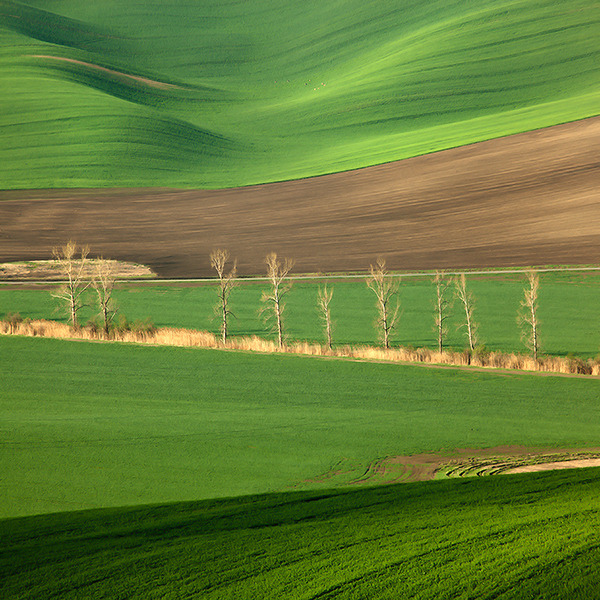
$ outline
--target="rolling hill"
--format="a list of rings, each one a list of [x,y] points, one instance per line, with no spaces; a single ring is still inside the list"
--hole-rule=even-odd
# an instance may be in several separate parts
[[[158,5],[146,1],[81,3],[64,0],[21,2],[1,0],[0,9],[0,189],[145,186],[220,188],[305,177],[382,163],[487,139],[588,117],[598,113],[600,38],[596,35],[600,21],[600,7],[591,0],[566,3],[553,0],[485,0],[480,2],[389,0],[365,4],[355,0],[295,3],[290,0],[253,0],[242,3],[166,0]]]

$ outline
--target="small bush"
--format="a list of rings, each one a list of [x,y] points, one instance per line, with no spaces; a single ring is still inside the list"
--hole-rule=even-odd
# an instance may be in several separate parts
[[[468,348],[462,352],[462,356],[464,363],[464,364],[469,365],[471,364],[472,353],[470,349]]]
[[[591,374],[593,369],[592,369],[591,365],[585,362],[579,357],[575,356],[570,352],[566,357],[568,368],[568,372],[576,374]]]
[[[143,320],[137,320],[132,324],[130,324],[130,330],[135,333],[140,334],[147,334],[147,335],[156,333],[157,328],[156,327],[150,318],[147,318]]]
[[[131,331],[131,324],[128,320],[126,316],[120,313],[117,318],[113,323],[113,329],[121,333]]]
[[[98,335],[98,334],[102,329],[102,328],[96,319],[89,319],[86,324],[86,328],[89,332],[91,334],[94,336]]]
[[[485,363],[490,353],[486,346],[481,344],[476,346],[472,354],[472,358],[482,364]]]
[[[9,330],[12,335],[16,330],[18,325],[23,322],[23,319],[19,313],[14,313],[10,312],[5,315],[4,320],[9,326]]]

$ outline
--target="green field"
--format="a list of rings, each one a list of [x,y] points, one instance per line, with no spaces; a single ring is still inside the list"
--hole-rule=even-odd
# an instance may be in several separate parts
[[[305,599],[321,598],[378,599],[418,598],[422,599],[473,598],[590,600],[599,596],[600,469],[582,471],[397,485],[348,492],[296,493],[150,507],[79,512],[0,521],[0,576],[5,598],[112,598]]]
[[[600,446],[599,380],[553,376],[483,373],[283,355],[261,355],[237,352],[9,337],[0,338],[1,502],[0,516],[5,517],[48,512],[200,499],[338,485],[361,478],[373,461],[382,457],[463,448],[482,448],[509,445],[573,448]],[[320,477],[333,470],[339,471],[334,480]]]
[[[541,275],[540,308],[542,351],[549,354],[565,355],[570,353],[587,358],[597,356],[600,350],[600,272],[565,272]],[[196,287],[175,287],[144,284],[127,286],[118,292],[116,297],[122,313],[132,320],[150,318],[157,326],[177,326],[218,332],[219,321],[212,316],[216,296],[214,287],[207,285]],[[523,297],[524,275],[472,276],[468,283],[476,300],[475,318],[480,322],[482,342],[491,350],[525,353],[515,315]],[[332,280],[327,284],[335,290],[331,307],[334,323],[334,343],[339,344],[378,344],[377,334],[373,326],[376,317],[375,298],[362,279],[347,281]],[[433,319],[434,286],[430,277],[404,277],[400,289],[401,309],[402,313],[397,332],[393,338],[394,344],[436,348],[437,343]],[[288,339],[325,342],[316,309],[317,288],[324,282],[296,281],[290,291],[286,310]],[[255,335],[273,337],[258,313],[264,284],[247,283],[232,291],[231,305],[236,317],[231,322],[231,335]],[[25,290],[10,286],[0,286],[0,317],[10,312],[19,312],[23,317],[61,319],[62,315],[56,312],[55,301],[47,290]],[[454,304],[454,317],[449,327],[449,344],[455,348],[464,348],[466,344],[463,330],[459,330],[461,306]],[[83,316],[83,322],[94,314],[89,309]]]
[[[600,10],[594,0],[482,0],[476,3],[455,0],[414,3],[408,0],[305,2],[268,0],[227,3],[205,0],[165,0],[157,4],[144,1],[82,3],[63,0],[0,1],[0,189],[57,187],[142,186],[227,187],[310,176],[385,162],[598,114],[600,41]]]
[[[78,598],[351,599],[448,598],[587,599],[600,597],[600,469],[451,479],[389,485],[389,481],[409,481],[414,465],[379,477],[377,469],[387,458],[432,453],[442,457],[473,456],[479,448],[597,451],[600,447],[600,379],[392,364],[291,355],[0,336],[0,597],[10,599]],[[592,0],[435,0],[323,1],[261,0],[174,0],[148,1],[0,0],[0,190],[145,186],[220,188],[307,177],[392,161],[600,114],[600,5]],[[595,358],[600,351],[600,272],[542,274],[540,294],[541,353]],[[127,319],[217,332],[214,285],[121,284],[115,296]],[[469,277],[483,344],[490,350],[525,352],[515,320],[525,277],[507,274]],[[333,280],[334,345],[376,345],[374,295],[358,280]],[[433,287],[430,277],[405,277],[401,285],[401,320],[392,344],[434,348]],[[318,281],[296,281],[287,299],[286,339],[325,342],[315,307]],[[25,318],[61,318],[47,287],[0,285],[0,318],[17,311]],[[231,295],[231,335],[273,337],[258,315],[264,283],[245,282]],[[466,347],[456,303],[447,343],[453,349]]]

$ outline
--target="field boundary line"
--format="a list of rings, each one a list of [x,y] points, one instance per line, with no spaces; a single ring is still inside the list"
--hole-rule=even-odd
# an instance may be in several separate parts
[[[371,346],[354,346],[346,345],[330,349],[320,344],[298,341],[279,347],[274,341],[258,337],[230,337],[226,343],[221,342],[213,332],[181,328],[164,327],[160,328],[116,330],[111,331],[108,336],[96,328],[82,327],[75,329],[67,324],[56,321],[42,320],[29,320],[13,323],[2,320],[0,324],[0,335],[11,335],[107,343],[134,343],[142,345],[198,348],[284,355],[311,356],[333,359],[346,359],[363,362],[394,364],[409,364],[432,368],[461,368],[467,370],[492,372],[529,373],[541,375],[558,375],[596,379],[600,377],[600,360],[584,360],[574,357],[543,356],[537,359],[521,354],[507,354],[493,351],[481,354],[448,350],[439,351],[426,348],[411,349],[406,347],[386,348]]]
[[[538,273],[589,272],[595,272],[600,271],[600,266],[591,266],[589,267],[527,267],[506,269],[484,270],[441,270],[446,276],[473,275],[487,275],[524,274],[532,270]],[[160,284],[165,283],[215,283],[219,281],[215,276],[210,278],[146,278],[142,279],[130,278],[117,279],[118,283]],[[286,279],[293,281],[301,281],[359,279],[365,279],[369,277],[368,271],[363,274],[336,274],[322,275],[318,274],[290,275]],[[0,285],[62,285],[68,281],[55,279],[49,280],[0,280]],[[396,272],[385,274],[384,277],[397,277],[404,278],[431,277],[435,276],[436,271],[426,272]],[[269,278],[265,276],[253,276],[249,277],[239,276],[237,281],[241,283],[250,282],[269,282]]]

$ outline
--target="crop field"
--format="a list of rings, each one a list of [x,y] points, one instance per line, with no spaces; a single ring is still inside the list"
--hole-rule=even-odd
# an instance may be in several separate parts
[[[503,464],[530,464],[600,456],[600,391],[598,379],[519,373],[470,371],[297,356],[2,336],[0,340],[0,498],[0,589],[6,598],[96,597],[175,598],[194,594],[208,598],[538,598],[591,598],[598,586],[598,469],[471,477],[494,472]],[[594,334],[600,276],[596,272],[542,274],[541,307],[546,351],[594,356],[599,346]],[[218,329],[211,317],[215,286],[161,286],[148,282],[124,285],[117,293],[121,309],[130,319],[152,318],[156,324]],[[520,348],[515,315],[523,288],[522,275],[471,276],[485,341],[508,350]],[[362,280],[332,280],[337,343],[374,343],[374,299]],[[433,346],[432,315],[433,286],[429,278],[404,278],[401,289],[403,315],[396,342]],[[314,304],[318,282],[296,280],[288,296],[289,337],[321,340]],[[19,311],[26,317],[57,317],[49,290],[0,286],[2,312]],[[257,313],[264,284],[245,282],[233,294],[234,334],[265,334]],[[454,326],[451,343],[465,346]]]
[[[600,272],[582,272],[542,273],[540,293],[540,328],[543,352],[562,356],[570,354],[591,359],[600,353]],[[211,285],[162,286],[147,283],[125,285],[115,294],[122,313],[131,321],[148,319],[158,326],[182,327],[218,332],[220,323],[213,310],[216,299],[216,288]],[[476,301],[475,319],[480,323],[481,343],[491,350],[506,352],[525,352],[516,318],[525,285],[524,275],[474,275],[467,281]],[[333,280],[326,283],[334,292],[331,308],[334,322],[334,341],[336,345],[379,344],[378,335],[374,325],[376,319],[375,297],[362,279],[346,280]],[[393,338],[394,345],[436,348],[437,342],[433,311],[435,290],[431,277],[403,277],[399,294],[401,315],[397,331]],[[324,335],[316,307],[317,290],[325,285],[323,281],[295,281],[287,298],[285,321],[289,341],[325,342]],[[266,284],[246,282],[241,284],[231,295],[231,306],[235,316],[231,321],[231,334],[239,336],[256,335],[270,339],[275,339],[271,327],[260,314],[262,293],[267,289]],[[0,317],[11,312],[19,312],[23,318],[66,320],[48,289],[20,289],[11,285],[0,286]],[[463,321],[462,307],[455,301],[449,329],[448,347],[459,349],[466,347],[465,331],[460,328]],[[83,322],[94,315],[90,308],[83,312]]]
[[[576,449],[600,447],[599,380],[525,374],[485,373],[292,356],[27,338],[3,337],[0,346],[0,402],[2,483],[2,517],[81,509],[169,502],[358,483],[368,484],[370,465],[383,457],[471,448],[524,447]]]
[[[475,5],[457,0],[424,3],[390,0],[365,4],[356,0],[330,3],[271,0],[234,3],[164,0],[159,7],[142,0],[119,3],[75,3],[64,0],[1,1],[0,6],[0,159],[3,188],[162,186],[219,188],[306,177],[386,162],[596,115],[600,91],[598,76],[600,10],[594,0],[575,0],[567,5],[556,0],[482,0]]]
[[[70,339],[43,337],[41,327],[15,318],[68,320],[51,295],[56,283],[0,283],[0,410],[0,597],[10,599],[90,598],[325,599],[588,599],[600,597],[600,459],[600,270],[540,273],[539,306],[542,361],[517,364],[521,369],[560,364],[563,374],[378,361],[371,346],[379,345],[375,296],[356,275],[382,256],[391,271],[501,269],[524,265],[600,265],[600,166],[600,5],[593,0],[372,0],[245,0],[77,1],[67,0],[0,0],[0,261],[43,261],[69,240],[90,246],[92,256],[136,263],[163,278],[214,277],[209,252],[224,247],[236,258],[240,277],[230,299],[230,337],[276,338],[260,312],[267,282],[256,280],[270,251],[295,260],[294,274],[344,274],[328,280],[336,357],[248,351],[271,347],[262,341],[215,349],[213,334],[196,333],[214,348],[176,347],[171,329],[108,343],[91,326],[81,331],[95,341],[72,340],[73,328],[44,324]],[[474,355],[466,353],[462,306],[455,300],[444,347],[460,358],[528,352],[516,321],[526,276],[505,271],[467,276],[480,336]],[[124,333],[133,322],[219,332],[215,282],[119,282],[115,291]],[[437,348],[432,275],[401,278],[400,319],[391,347]],[[285,299],[285,342],[326,342],[316,306],[323,279],[296,279]],[[92,290],[79,322],[97,317]]]

